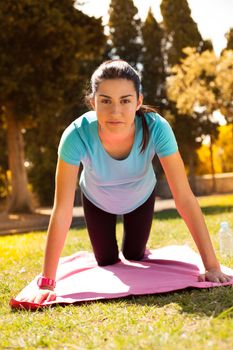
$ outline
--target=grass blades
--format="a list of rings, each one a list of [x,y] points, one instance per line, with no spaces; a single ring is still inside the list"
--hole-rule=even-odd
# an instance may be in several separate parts
[[[191,350],[205,349],[218,350],[232,350],[233,338],[233,308],[232,303],[233,297],[233,286],[227,287],[195,290],[191,289],[178,292],[138,297],[123,298],[107,301],[98,301],[73,305],[52,307],[39,311],[31,312],[26,310],[16,311],[9,309],[9,299],[14,296],[41,271],[46,236],[46,232],[32,232],[34,233],[0,237],[0,349],[65,349],[138,350],[142,349]],[[155,249],[169,244],[188,244],[196,250],[194,243],[184,223],[175,210],[166,210],[155,214],[148,246]],[[233,228],[233,195],[218,196],[199,198],[218,258],[222,264],[233,267],[233,258],[222,258],[219,254],[219,248],[218,231],[220,222],[227,220]],[[70,230],[62,256],[69,255],[79,250],[92,250],[85,227],[77,230]],[[117,226],[117,234],[119,246],[122,238],[122,224],[120,219]]]

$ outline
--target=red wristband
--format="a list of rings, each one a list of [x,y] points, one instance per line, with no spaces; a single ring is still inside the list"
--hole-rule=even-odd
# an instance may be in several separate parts
[[[56,284],[55,280],[41,276],[40,275],[37,281],[37,285],[40,287],[51,287],[55,288]]]

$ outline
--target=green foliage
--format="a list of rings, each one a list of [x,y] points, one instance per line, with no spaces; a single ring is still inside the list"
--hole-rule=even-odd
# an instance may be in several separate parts
[[[27,156],[31,163],[29,170],[29,179],[32,184],[34,190],[37,194],[41,205],[52,205],[53,202],[54,188],[55,168],[57,159],[57,149],[60,137],[63,131],[71,122],[82,114],[86,109],[84,101],[85,90],[89,81],[90,76],[97,65],[102,62],[105,48],[105,39],[102,26],[101,21],[94,18],[84,15],[80,17],[79,24],[83,31],[83,36],[85,39],[85,48],[80,47],[76,54],[77,63],[79,66],[79,73],[74,81],[69,88],[64,86],[64,105],[62,111],[54,111],[54,113],[43,113],[37,123],[36,127],[28,129],[25,135],[26,143]]]
[[[27,117],[32,113],[46,110],[46,105],[50,106],[52,102],[57,104],[62,101],[62,92],[61,85],[74,78],[78,71],[76,67],[74,72],[74,56],[77,48],[77,44],[74,39],[72,24],[67,21],[73,5],[73,1],[70,1],[65,5],[64,1],[59,3],[51,0],[43,3],[36,1],[21,0],[21,1],[2,2],[0,10],[1,20],[4,30],[0,32],[0,40],[2,49],[1,60],[1,69],[2,83],[0,93],[2,105],[8,101],[14,104],[14,108],[18,118],[20,116]]]
[[[231,50],[224,50],[224,51],[218,61],[216,69],[216,77],[215,82],[216,86],[216,90],[218,93],[218,107],[221,112],[229,123],[233,123],[233,66],[233,49]]]
[[[168,78],[171,73],[170,69],[174,64],[178,64],[185,55],[183,49],[186,47],[194,47],[198,52],[208,49],[212,49],[212,45],[210,41],[203,40],[196,25],[191,16],[191,12],[187,0],[162,0],[161,5],[161,12],[163,16],[163,24],[166,35],[166,38],[164,48],[165,59]],[[210,126],[210,122],[197,113],[190,113],[190,110],[181,110],[178,105],[176,100],[172,99],[169,90],[167,93],[167,108],[172,116],[173,116],[175,133],[177,138],[180,150],[186,164],[189,168],[190,176],[194,178],[194,164],[196,160],[196,150],[200,145],[200,137],[203,133],[203,128],[206,134],[206,129]],[[191,96],[194,100],[195,95]],[[188,99],[187,104],[191,103]]]
[[[58,139],[62,131],[74,117],[74,113],[78,116],[84,107],[80,103],[82,91],[94,67],[101,62],[105,49],[105,37],[100,19],[91,18],[74,8],[74,0],[62,1],[49,0],[45,2],[37,0],[15,0],[0,3],[0,21],[1,25],[0,38],[1,51],[0,56],[0,73],[1,77],[0,96],[0,104],[3,109],[10,103],[15,118],[20,119],[26,141],[26,158],[31,163],[30,174],[33,187],[43,202],[45,198],[52,198],[53,192],[52,184],[54,176],[54,171],[56,159],[56,148],[58,144]]]
[[[196,141],[200,141],[200,137],[206,135],[210,135],[211,140],[211,144],[216,140],[218,133],[218,122],[213,121],[213,112],[219,110],[223,113],[228,122],[232,122],[233,108],[232,100],[233,96],[233,77],[232,72],[233,50],[225,50],[221,57],[217,58],[213,51],[205,51],[199,54],[195,49],[187,48],[184,51],[188,57],[181,60],[180,64],[173,67],[172,71],[173,75],[168,80],[168,96],[176,105],[180,113],[185,114],[191,118],[198,119],[198,124],[195,130],[199,133],[195,135]],[[215,173],[214,162],[211,151],[210,156],[212,170],[211,173]]]
[[[181,60],[181,63],[172,68],[173,75],[168,80],[168,89],[167,89],[169,98],[175,103],[179,113],[186,115],[189,119],[187,123],[190,127],[188,135],[193,139],[193,143],[200,147],[203,135],[210,135],[211,141],[215,140],[218,134],[218,122],[213,122],[212,117],[213,113],[218,107],[218,100],[219,90],[216,86],[215,82],[216,72],[217,58],[212,51],[204,51],[203,53],[199,53],[193,48],[187,48],[183,50],[186,53],[187,57]],[[213,173],[215,172],[213,160],[210,152],[210,159]],[[193,132],[191,127],[196,125],[195,131]]]
[[[209,47],[212,43],[203,41],[198,29],[197,25],[194,21],[191,16],[191,11],[188,4],[187,0],[162,0],[160,7],[163,18],[163,22],[167,37],[167,45],[168,63],[172,65],[177,64],[182,57],[184,57],[184,54],[182,50],[186,47],[194,47],[198,49],[198,51],[202,51]]]
[[[165,93],[165,76],[163,59],[162,48],[163,31],[162,29],[153,16],[151,9],[150,9],[147,16],[146,20],[142,27],[143,47],[143,62],[142,83],[145,100],[146,103],[158,107],[161,111],[162,103]]]
[[[186,113],[190,115],[197,113],[201,116],[203,121],[209,120],[211,122],[211,118],[214,111],[219,109],[225,111],[224,115],[228,121],[231,121],[233,109],[232,101],[233,95],[233,77],[232,73],[233,51],[231,50],[226,50],[220,58],[217,58],[213,51],[205,51],[202,53],[198,53],[195,49],[187,48],[183,51],[186,53],[186,58],[181,60],[180,64],[173,67],[172,70],[173,75],[168,80],[168,94],[170,99],[175,102],[178,109],[181,113]],[[210,130],[211,132],[211,127],[214,123],[210,123]]]
[[[34,121],[34,117],[44,113],[48,114],[49,110],[57,112],[63,109],[65,101],[64,97],[77,82],[89,69],[87,67],[89,62],[96,61],[96,55],[100,55],[103,51],[104,38],[101,29],[100,21],[85,15],[73,7],[74,1],[59,1],[51,0],[44,2],[36,0],[19,0],[21,1],[1,2],[0,8],[0,19],[4,30],[0,31],[1,55],[0,73],[2,80],[0,91],[2,105],[8,101],[14,104],[17,113],[17,117],[22,116]]]
[[[41,311],[11,311],[9,307],[9,299],[13,297],[41,271],[46,236],[44,232],[36,232],[31,234],[0,237],[0,311],[2,316],[0,320],[0,348],[5,349],[10,348],[39,349],[43,348],[56,349],[93,349],[114,350],[125,349],[129,350],[142,349],[191,350],[214,349],[230,350],[233,341],[232,326],[232,286],[217,288],[179,291],[174,293],[170,293],[119,299],[115,300],[90,302],[76,305],[58,306]],[[194,245],[183,222],[175,210],[167,210],[156,213],[156,218],[153,222],[148,248],[158,248],[166,245],[188,243],[193,249]],[[201,204],[214,246],[219,258],[219,247],[218,236],[219,222],[225,220],[233,221],[232,207],[233,199],[232,195],[214,196],[200,199]],[[62,256],[72,255],[75,251],[86,250],[90,251],[91,247],[86,230],[80,228],[69,232]],[[121,222],[117,226],[117,238],[120,243],[123,228]],[[233,260],[220,258],[220,263],[232,267]]]
[[[141,45],[140,30],[141,22],[138,15],[138,11],[134,4],[132,0],[111,0],[109,10],[109,14],[110,16],[108,26],[109,24],[110,33],[109,40],[110,38],[112,49],[109,57],[119,57],[128,61],[132,66],[136,67],[140,60],[142,46]]]
[[[174,132],[178,141],[179,149],[182,155],[183,161],[184,159],[185,164],[189,164],[190,158],[190,152],[195,156],[196,151],[201,145],[202,138],[204,130],[203,129],[203,124],[201,127],[198,118],[189,117],[189,115],[181,114],[177,114],[174,120],[173,124]],[[192,162],[196,160],[192,158]]]
[[[233,50],[233,28],[231,28],[226,35],[227,42],[226,49],[229,50]]]
[[[217,58],[213,52],[207,51],[200,55],[195,49],[188,48],[183,51],[187,54],[186,59],[182,59],[181,64],[173,67],[172,70],[173,76],[170,77],[168,81],[168,94],[172,101],[176,101],[176,105],[180,112],[191,114],[202,107],[207,115],[212,114],[217,107],[216,95],[214,87],[214,82],[217,62]]]
[[[58,127],[54,126],[55,122],[58,118],[54,117],[54,121],[52,118],[44,124],[43,118],[38,124],[37,129],[30,129],[27,133],[25,138],[27,143],[27,156],[30,161],[28,171],[29,181],[32,185],[33,192],[37,194],[37,198],[39,199],[40,205],[44,206],[53,205],[53,200],[55,185],[55,170],[57,159],[57,147],[59,142],[58,131]],[[48,134],[48,130],[52,131]]]

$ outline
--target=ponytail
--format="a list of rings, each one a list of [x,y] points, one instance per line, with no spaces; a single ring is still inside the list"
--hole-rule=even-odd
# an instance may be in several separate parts
[[[143,153],[145,150],[148,144],[150,135],[149,133],[149,129],[146,121],[145,114],[145,113],[152,112],[156,113],[157,112],[155,108],[151,106],[147,105],[142,105],[138,111],[137,110],[137,114],[140,118],[141,116],[142,124],[142,132],[143,130],[142,140],[140,146],[141,148],[140,153]]]

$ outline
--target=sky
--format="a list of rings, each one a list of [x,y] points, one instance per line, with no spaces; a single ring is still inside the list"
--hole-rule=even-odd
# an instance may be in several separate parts
[[[204,39],[211,39],[217,56],[226,45],[226,39],[224,36],[230,28],[233,28],[233,0],[188,0],[192,15],[192,17],[197,24],[201,34]],[[86,5],[82,6],[82,11],[91,16],[99,17],[103,17],[103,23],[104,25],[108,23],[108,9],[110,0],[87,0]],[[141,19],[145,20],[149,7],[151,6],[154,16],[159,23],[163,20],[160,11],[160,6],[161,0],[134,0],[135,7],[137,6]]]

